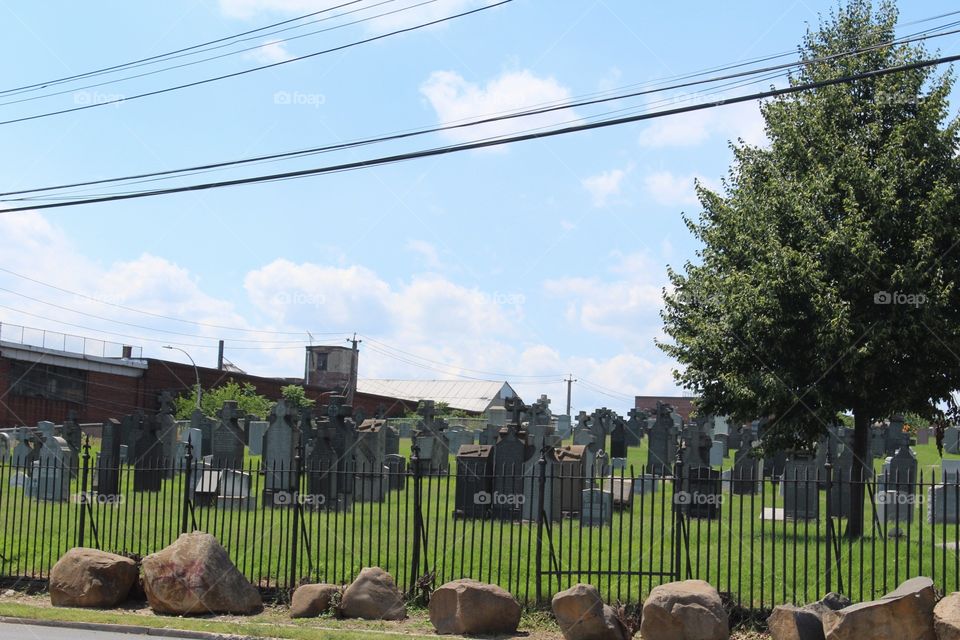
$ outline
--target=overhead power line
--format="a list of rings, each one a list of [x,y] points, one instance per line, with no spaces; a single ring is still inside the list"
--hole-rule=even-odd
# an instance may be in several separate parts
[[[440,0],[423,0],[415,4],[360,19],[297,35],[267,42],[204,58],[122,77],[74,87],[53,92],[0,102],[0,107],[34,101],[61,95],[71,94],[88,89],[98,88],[192,66],[260,49],[264,46],[281,44],[367,22],[371,22],[382,18],[437,2]],[[382,0],[376,4],[327,17],[306,24],[331,20],[393,2],[398,0]],[[172,60],[187,56],[191,56],[258,38],[250,37],[209,49],[187,54],[183,54],[167,59]],[[281,30],[300,28],[306,25],[298,25]],[[132,69],[154,63],[145,64],[127,68]]]
[[[433,148],[417,151],[307,169],[228,180],[68,201],[25,206],[1,210],[5,213],[10,212],[78,206],[89,204],[150,197],[299,178],[374,167],[412,160],[559,136],[709,109],[726,105],[760,100],[917,69],[936,66],[960,60],[960,55],[951,55],[814,82],[801,84],[681,107],[569,126],[549,130]]]
[[[160,61],[169,57],[213,45],[299,21],[364,1],[365,0],[350,0],[350,1],[324,9],[235,34],[155,55],[72,75],[39,82],[12,88],[0,90],[0,95],[13,93],[31,89],[40,89],[75,80],[116,71],[154,61]]]
[[[0,192],[0,197],[9,202],[32,200],[32,198],[5,198],[9,196],[39,193],[137,180],[147,182],[146,178],[179,177],[228,167],[301,157],[405,139],[429,134],[479,126],[504,121],[633,98],[774,72],[784,71],[856,55],[881,48],[960,33],[959,28],[932,35],[911,35],[885,42],[817,58],[795,61],[728,74],[658,86],[659,81],[651,82],[655,87],[626,92],[614,93],[589,94],[583,98],[547,103],[543,106],[528,108],[477,119],[459,121],[438,126],[415,129],[363,139],[323,146],[175,169],[5,192]],[[680,79],[696,78],[710,71],[679,76]],[[748,63],[735,63],[716,70],[734,69]],[[960,21],[926,31],[936,31],[960,24]],[[763,60],[780,57],[785,54],[775,54],[758,59]]]
[[[502,0],[498,2],[412,26],[399,29],[342,45],[279,61],[247,69],[164,88],[105,101],[0,121],[0,125],[6,125],[28,121],[116,104],[168,93],[184,89],[208,84],[284,65],[351,48],[397,35],[414,31],[460,18],[498,7],[509,3],[514,0]]]

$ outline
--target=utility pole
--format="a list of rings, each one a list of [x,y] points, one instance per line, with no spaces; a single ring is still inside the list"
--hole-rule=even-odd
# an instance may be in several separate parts
[[[358,370],[358,344],[362,342],[362,340],[358,340],[355,331],[352,339],[349,338],[345,341],[352,343],[352,351],[353,351],[351,363],[350,381],[347,393],[347,403],[352,405],[357,386]]]
[[[218,362],[217,369],[222,371],[224,367],[224,340],[219,340],[218,355]]]
[[[571,416],[571,391],[572,383],[578,380],[572,378],[572,374],[568,374],[568,376],[565,380],[567,384],[566,414],[566,415]]]

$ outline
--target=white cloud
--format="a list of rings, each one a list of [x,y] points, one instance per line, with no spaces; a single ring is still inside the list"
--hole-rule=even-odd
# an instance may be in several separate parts
[[[302,345],[275,342],[306,339],[305,327],[313,330],[315,341],[338,344],[353,330],[364,335],[360,374],[366,377],[431,378],[492,377],[501,372],[528,400],[547,392],[560,411],[566,390],[560,379],[568,371],[614,392],[614,399],[584,385],[574,386],[575,407],[591,410],[603,404],[625,412],[634,393],[669,393],[672,388],[661,371],[665,360],[641,355],[650,348],[649,331],[643,327],[657,316],[659,289],[646,280],[653,267],[642,254],[612,254],[611,278],[570,278],[548,283],[548,290],[572,307],[572,322],[589,332],[617,337],[635,348],[603,357],[584,357],[562,352],[525,326],[525,293],[468,287],[435,274],[395,282],[362,265],[296,263],[281,257],[248,272],[241,281],[245,294],[230,298],[206,290],[197,274],[161,256],[146,253],[126,260],[100,262],[84,254],[60,228],[39,214],[19,213],[0,215],[0,251],[4,257],[4,268],[115,304],[213,325],[277,331],[303,331],[302,337],[236,332],[147,316],[58,291],[0,272],[0,286],[72,309],[139,326],[120,325],[0,292],[0,313],[4,328],[19,324],[143,347],[145,356],[180,360],[180,354],[159,349],[166,342],[184,347],[200,365],[214,366],[217,338],[227,338],[227,358],[254,375],[301,376],[304,356]],[[509,374],[550,376],[533,382]]]
[[[670,206],[697,205],[698,201],[694,181],[699,180],[704,186],[713,191],[719,191],[722,186],[719,182],[696,174],[682,175],[676,175],[669,171],[656,171],[644,177],[643,182],[646,191],[654,201],[661,205]]]
[[[609,203],[610,199],[620,194],[622,181],[632,169],[632,165],[622,169],[615,169],[603,172],[597,175],[591,176],[582,180],[581,184],[591,195],[593,206],[598,207],[602,207]]]
[[[522,109],[569,100],[570,90],[551,77],[539,77],[529,70],[506,72],[482,85],[468,81],[454,71],[434,71],[420,87],[421,94],[429,101],[441,125],[455,124],[468,120],[480,119]],[[570,108],[557,111],[523,118],[499,121],[473,127],[447,130],[443,135],[454,142],[464,142],[484,138],[507,135],[531,129],[556,125],[578,118]]]
[[[285,47],[285,43],[278,41],[274,41],[266,44],[246,54],[247,57],[261,63],[268,64],[286,61],[295,57],[287,51]]]
[[[547,294],[566,302],[566,317],[569,322],[586,330],[621,342],[631,348],[650,348],[654,335],[659,335],[660,327],[659,312],[662,306],[662,288],[665,282],[651,280],[650,274],[664,271],[655,267],[647,256],[641,253],[625,254],[615,253],[611,255],[614,262],[608,269],[613,278],[575,276],[548,280],[544,285]]]
[[[748,102],[723,106],[658,118],[642,130],[639,137],[639,142],[642,147],[659,149],[660,148],[697,146],[710,140],[719,139],[724,141],[741,139],[752,145],[765,145],[767,141],[764,130],[764,121],[757,102]],[[683,102],[669,107],[683,106]]]

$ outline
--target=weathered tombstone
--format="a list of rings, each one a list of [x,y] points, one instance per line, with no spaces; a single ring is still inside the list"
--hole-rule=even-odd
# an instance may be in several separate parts
[[[727,451],[726,436],[722,434],[719,434],[714,436],[711,442],[709,457],[709,463],[711,467],[721,467],[726,457]]]
[[[950,460],[944,459],[942,463],[941,476],[941,484],[929,487],[927,491],[927,523],[933,523],[960,524],[960,460]]]
[[[556,426],[555,431],[561,440],[568,438],[572,432],[572,424],[570,415],[561,414],[561,415],[556,416]]]
[[[248,429],[247,438],[249,455],[256,456],[262,455],[263,449],[263,441],[264,435],[270,425],[269,421],[251,420],[248,424]]]
[[[194,457],[199,458],[212,454],[212,446],[213,421],[204,415],[200,409],[196,409],[191,413],[190,425],[191,429],[197,429],[203,437],[198,441],[191,441],[194,448]]]
[[[610,454],[613,459],[620,458],[626,459],[627,455],[627,436],[626,423],[619,419],[614,422],[614,426],[610,434]]]
[[[626,444],[628,447],[633,446],[640,446],[649,416],[646,412],[640,409],[634,408],[628,412],[628,419],[625,425],[626,433]]]
[[[752,495],[756,493],[762,476],[761,461],[755,454],[755,448],[756,444],[752,436],[752,432],[748,427],[740,426],[738,430],[740,446],[737,450],[734,459],[734,465],[732,473],[732,481],[731,492],[735,495]]]
[[[599,526],[610,524],[612,520],[613,504],[613,498],[611,493],[598,488],[586,488],[582,492],[581,524],[589,526]]]
[[[44,439],[39,452],[39,460],[34,463],[34,471],[30,481],[31,495],[39,500],[63,502],[68,500],[70,487],[70,464],[72,452],[69,446],[63,438],[49,434]]]
[[[492,509],[493,493],[493,445],[465,445],[457,452],[456,463],[455,516],[467,518],[482,518]]]
[[[256,498],[251,493],[251,478],[249,473],[228,469],[219,473],[219,479],[216,502],[218,509],[249,509],[256,506]]]
[[[917,441],[918,445],[925,445],[929,444],[932,429],[928,428],[922,428],[917,430]]]
[[[419,456],[420,471],[425,475],[445,475],[448,471],[450,450],[443,433],[446,429],[446,423],[442,420],[436,418],[434,401],[426,400],[421,402],[417,412],[421,417],[414,435],[414,443],[419,449]]]
[[[289,406],[285,400],[280,399],[270,412],[267,429],[261,438],[262,456],[261,462],[264,473],[264,488],[263,505],[268,506],[286,506],[290,504],[297,488],[293,486],[295,474],[294,463],[300,435],[299,431],[294,425],[296,414],[295,408]]]
[[[164,391],[159,395],[158,428],[158,437],[161,449],[161,464],[164,468],[164,476],[171,477],[175,470],[179,426],[175,418],[176,406],[173,398],[169,392]]]
[[[385,437],[384,428],[386,423],[382,420],[370,419],[362,422],[356,429],[356,441],[355,450],[356,469],[354,495],[356,500],[360,502],[381,502],[388,491],[388,481],[385,472]]]
[[[351,405],[346,404],[345,397],[337,395],[329,398],[325,417],[318,422],[315,437],[310,441],[307,456],[309,470],[307,484],[309,493],[316,498],[317,505],[329,510],[348,510],[353,502],[355,464],[354,449],[356,438],[353,422],[348,420],[353,411]]]
[[[12,448],[11,443],[11,438],[6,432],[0,432],[0,465],[5,466],[10,460]]]
[[[163,474],[163,444],[160,438],[160,424],[157,417],[140,414],[135,418],[134,427],[134,449],[136,457],[134,461],[134,491],[159,491],[161,487]]]
[[[870,451],[872,458],[880,458],[884,456],[886,451],[886,430],[875,426],[870,426]]]
[[[886,424],[885,443],[885,452],[889,455],[894,455],[903,445],[909,441],[909,437],[904,431],[904,418],[900,415],[895,415],[890,417]]]
[[[219,493],[220,478],[223,471],[208,467],[205,465],[198,467],[194,480],[194,485],[192,493],[192,499],[197,506],[211,507],[216,504]]]
[[[518,437],[516,424],[507,425],[507,433],[492,448],[494,474],[492,498],[492,513],[495,518],[507,520],[519,519],[521,515],[521,508],[524,497],[524,485],[523,481],[524,465],[528,455],[527,445]]]
[[[785,465],[782,486],[784,501],[784,517],[791,520],[817,519],[819,513],[818,470],[813,453],[805,451],[795,451],[789,455]]]
[[[384,436],[384,445],[385,455],[399,455],[400,434],[395,427],[388,425],[383,426]]]
[[[39,458],[39,451],[41,443],[40,437],[31,430],[26,427],[20,427],[15,431],[17,443],[13,449],[12,460],[12,465],[15,471],[19,470],[28,474],[32,473],[32,466]]]
[[[212,435],[212,443],[211,453],[213,457],[213,466],[219,469],[234,468],[240,468],[243,464],[244,452],[243,434],[239,423],[240,415],[236,401],[229,400],[224,403],[219,413],[219,422],[215,425]]]
[[[916,456],[911,447],[911,442],[908,438],[905,444],[890,458],[882,479],[881,488],[877,495],[877,516],[882,521],[912,522],[914,506],[916,499],[918,464]]]
[[[56,426],[53,422],[47,421],[40,421],[37,425],[37,430],[40,434],[43,439],[54,437],[56,434]]]
[[[832,455],[832,449],[830,449],[832,461],[830,496],[830,507],[832,516],[845,518],[850,516],[851,510],[851,488],[853,481],[854,456],[853,443],[853,429],[841,428],[837,435],[840,445],[837,455]]]
[[[63,424],[61,433],[63,438],[71,449],[72,453],[70,464],[70,471],[72,476],[76,478],[79,468],[79,456],[82,445],[83,438],[83,434],[77,421],[73,410],[70,410],[67,418]]]
[[[587,449],[584,445],[569,445],[553,450],[553,456],[556,462],[550,469],[553,476],[553,512],[555,516],[566,515],[571,515],[580,511],[582,504],[582,493],[587,472],[587,465],[586,461]]]
[[[649,444],[647,472],[659,475],[668,475],[672,473],[677,451],[678,422],[682,422],[669,404],[658,402],[654,422],[649,434]]]
[[[120,449],[122,436],[121,431],[121,424],[118,420],[111,418],[103,422],[101,436],[101,448],[97,463],[97,490],[98,494],[114,496],[119,494],[120,460]]]
[[[387,469],[388,479],[388,485],[390,490],[400,490],[404,489],[407,470],[406,460],[402,455],[396,454],[387,454],[385,457],[385,465]]]
[[[956,454],[960,453],[960,428],[955,426],[951,426],[944,429],[944,451],[951,454]]]

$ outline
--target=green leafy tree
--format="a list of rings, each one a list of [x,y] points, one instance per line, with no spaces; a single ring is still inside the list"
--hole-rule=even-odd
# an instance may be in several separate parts
[[[204,390],[201,396],[201,409],[205,415],[212,416],[219,412],[225,401],[232,400],[236,401],[240,412],[245,415],[250,414],[262,419],[266,418],[274,403],[266,397],[256,393],[256,388],[250,383],[241,383],[231,380],[220,386],[209,390]],[[197,391],[195,387],[190,394],[181,395],[176,398],[177,419],[189,419],[196,406]]]
[[[665,291],[664,328],[672,340],[659,345],[681,365],[677,380],[698,395],[701,411],[745,418],[770,417],[763,444],[768,450],[810,446],[843,411],[854,415],[855,474],[869,474],[868,425],[899,411],[930,417],[958,386],[960,375],[960,212],[957,120],[948,121],[948,101],[953,76],[924,68],[822,87],[768,101],[761,107],[770,147],[759,148],[740,142],[732,145],[734,160],[722,195],[697,186],[702,211],[697,220],[687,219],[688,228],[702,243],[696,262],[685,263],[683,273],[670,269],[671,290]],[[798,51],[809,64],[791,78],[793,84],[816,82],[912,62],[927,55],[916,45],[880,46],[860,55],[822,58],[892,40],[898,11],[887,2],[875,10],[868,0],[853,0],[809,31]],[[863,531],[863,486],[855,483],[847,534],[858,537]]]
[[[294,384],[281,387],[281,395],[288,405],[297,409],[314,407],[315,401],[307,397],[304,387]]]

